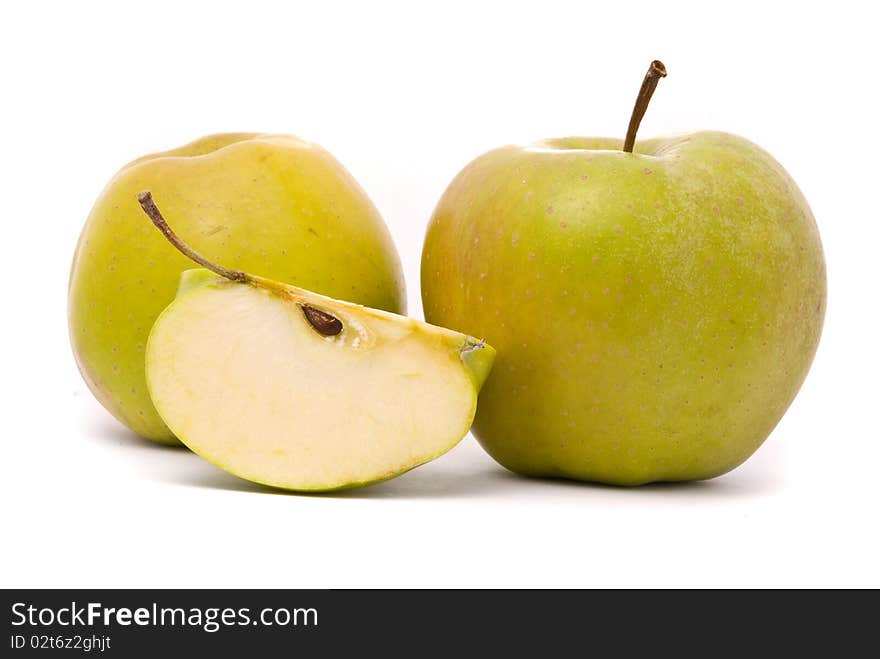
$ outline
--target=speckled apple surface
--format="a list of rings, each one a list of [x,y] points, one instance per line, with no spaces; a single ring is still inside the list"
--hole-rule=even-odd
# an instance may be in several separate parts
[[[449,186],[431,218],[422,256],[422,293],[427,321],[486,338],[498,351],[495,367],[482,392],[473,431],[484,448],[503,465],[519,473],[629,485],[653,481],[702,479],[720,475],[746,460],[769,435],[800,389],[817,348],[826,307],[825,265],[818,229],[806,200],[783,167],[762,149],[742,138],[718,132],[703,132],[672,138],[639,141],[634,154],[622,153],[620,140],[583,138],[552,139],[529,147],[506,147],[487,153],[468,165]]]
[[[368,197],[342,165],[319,146],[291,136],[243,133],[211,136],[172,151],[147,156],[126,166],[111,180],[94,205],[77,246],[71,272],[69,292],[69,329],[75,356],[82,375],[95,396],[117,418],[143,437],[166,443],[178,442],[156,412],[147,392],[144,371],[144,351],[148,334],[159,313],[173,300],[181,273],[192,265],[155,230],[138,205],[136,194],[150,188],[160,204],[174,217],[179,233],[200,252],[225,264],[340,298],[395,312],[405,311],[404,284],[398,256],[385,224]]]

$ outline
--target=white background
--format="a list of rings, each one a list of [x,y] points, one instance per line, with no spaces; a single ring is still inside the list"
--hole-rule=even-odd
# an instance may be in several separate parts
[[[878,186],[876,20],[863,3],[729,3],[621,2],[439,3],[185,3],[4,3],[0,20],[2,79],[0,157],[3,293],[2,333],[3,455],[0,586],[298,587],[437,586],[880,586],[878,523],[880,436],[878,429]],[[696,484],[625,489],[521,479],[499,468],[470,437],[445,457],[388,483],[335,496],[299,496],[270,492],[227,475],[184,451],[164,448],[136,439],[98,406],[76,372],[66,335],[66,285],[74,244],[94,198],[117,168],[134,157],[219,131],[288,131],[323,144],[350,169],[383,212],[404,262],[411,314],[421,317],[418,277],[421,242],[432,208],[454,174],[475,155],[498,145],[563,135],[623,135],[639,83],[651,58],[663,59],[669,70],[642,125],[641,136],[714,128],[739,133],[762,145],[787,167],[812,204],[824,239],[829,271],[829,310],[819,354],[800,395],[767,443],[742,467],[720,479]]]

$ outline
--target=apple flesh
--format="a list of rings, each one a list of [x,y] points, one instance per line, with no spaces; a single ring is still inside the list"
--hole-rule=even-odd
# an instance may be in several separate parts
[[[477,394],[492,365],[495,351],[483,341],[395,314],[329,298],[310,291],[218,265],[194,250],[169,227],[148,190],[137,195],[143,210],[177,250],[205,268],[184,272],[176,300],[161,313],[150,333],[146,354],[146,376],[153,402],[165,423],[192,451],[233,474],[258,483],[299,491],[323,491],[359,486],[391,478],[449,451],[469,430],[476,409]]]
[[[328,298],[294,287],[256,278],[250,283],[230,282],[204,270],[186,272],[181,294],[159,317],[149,337],[146,356],[147,381],[154,404],[167,425],[194,452],[228,472],[254,482],[297,491],[322,491],[358,486],[390,478],[447,452],[468,432],[475,412],[478,390],[491,366],[493,349],[469,337],[408,318]]]
[[[481,156],[463,170],[445,192],[430,221],[422,256],[422,291],[426,320],[488,339],[498,351],[496,365],[481,394],[473,434],[499,463],[522,474],[571,478],[623,485],[708,478],[728,472],[749,457],[773,430],[804,381],[820,337],[826,301],[825,266],[819,234],[809,206],[792,179],[768,153],[743,138],[718,132],[702,132],[684,136],[636,142],[635,153],[623,153],[621,140],[582,138],[553,139],[527,147],[504,147]]]
[[[173,300],[181,273],[192,265],[145,222],[136,200],[137,193],[149,187],[162,197],[165,208],[181,218],[180,227],[198,250],[227,264],[344,299],[395,312],[405,311],[404,284],[398,256],[389,234],[376,208],[342,165],[318,145],[287,135],[239,133],[210,136],[175,150],[146,156],[126,166],[113,178],[94,205],[78,243],[72,266],[69,290],[69,330],[74,353],[82,375],[95,396],[113,415],[141,436],[165,443],[178,443],[156,411],[148,395],[144,371],[144,352],[148,334],[159,313]]]

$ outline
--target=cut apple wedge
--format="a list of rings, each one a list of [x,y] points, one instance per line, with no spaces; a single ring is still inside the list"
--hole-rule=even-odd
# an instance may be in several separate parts
[[[478,392],[490,369],[496,352],[482,341],[413,319],[330,298],[309,291],[209,263],[180,240],[167,225],[148,192],[138,198],[152,220],[178,249],[205,268],[185,272],[177,296],[154,324],[146,348],[146,372],[150,395],[161,417],[179,439],[200,456],[228,472],[254,482],[296,491],[324,491],[365,485],[391,478],[447,452],[469,431],[475,412]]]

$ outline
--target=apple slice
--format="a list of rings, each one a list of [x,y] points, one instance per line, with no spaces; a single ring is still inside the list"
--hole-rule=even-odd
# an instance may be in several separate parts
[[[459,333],[402,316],[349,303],[211,263],[178,238],[163,219],[148,191],[138,196],[145,211],[175,247],[205,268],[185,272],[176,298],[160,315],[150,333],[146,350],[146,372],[150,395],[161,417],[179,439],[200,456],[228,472],[254,482],[297,491],[322,491],[359,486],[391,478],[441,455],[457,444],[470,428],[475,412],[478,392],[490,369],[496,352],[485,343]]]

